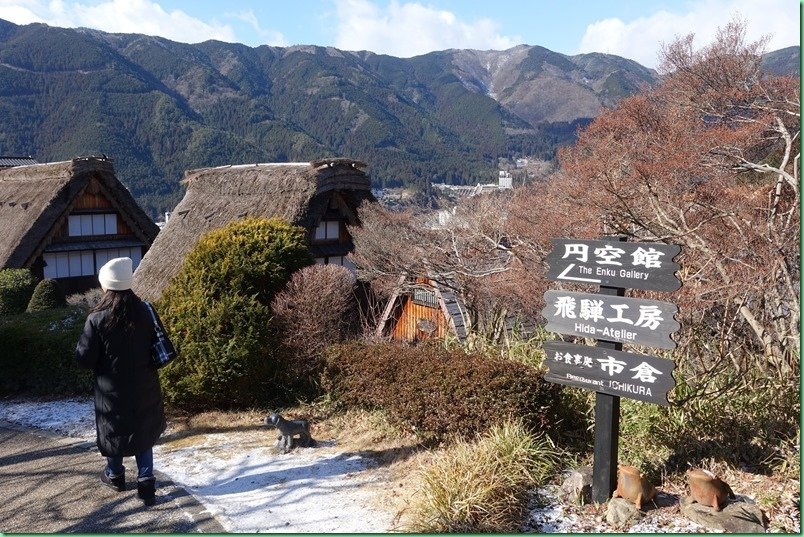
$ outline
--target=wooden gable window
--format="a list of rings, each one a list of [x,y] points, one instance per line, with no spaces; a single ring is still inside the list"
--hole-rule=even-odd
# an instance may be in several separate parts
[[[43,254],[45,278],[65,278],[96,275],[100,269],[108,260],[119,257],[131,257],[134,270],[138,266],[142,258],[142,247],[132,247],[130,248],[117,248],[93,250],[85,250],[65,252],[47,252]]]
[[[337,241],[340,237],[340,221],[334,220],[322,220],[315,229],[314,237],[314,241]]]
[[[77,214],[69,215],[68,220],[68,233],[70,237],[85,236],[110,235],[114,235],[118,234],[117,215],[113,213],[103,213],[99,214]]]
[[[315,258],[315,263],[322,265],[332,264],[342,266],[350,270],[353,274],[357,274],[357,268],[354,263],[351,262],[347,256],[328,256],[324,257],[319,257]]]

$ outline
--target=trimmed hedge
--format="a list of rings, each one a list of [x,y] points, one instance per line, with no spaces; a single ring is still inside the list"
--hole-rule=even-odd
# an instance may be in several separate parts
[[[453,435],[470,437],[508,419],[519,419],[532,432],[546,431],[556,420],[561,399],[558,385],[544,381],[542,375],[534,368],[508,359],[457,350],[447,350],[435,343],[412,347],[388,343],[374,345],[361,342],[352,342],[333,346],[328,349],[322,384],[338,402],[347,406],[386,410],[392,423],[412,431],[427,444],[442,441]]]
[[[24,312],[32,295],[36,285],[36,281],[28,269],[4,269],[0,271],[0,315],[12,315]]]
[[[0,319],[0,337],[3,347],[0,357],[0,394],[20,394],[45,395],[66,394],[73,395],[90,393],[92,383],[92,371],[77,368],[73,360],[77,342],[84,326],[85,312],[79,308],[61,308],[42,312],[17,314]]]
[[[49,278],[45,278],[36,285],[27,307],[26,312],[31,312],[44,311],[50,309],[54,309],[66,305],[65,297],[58,284],[55,280]]]

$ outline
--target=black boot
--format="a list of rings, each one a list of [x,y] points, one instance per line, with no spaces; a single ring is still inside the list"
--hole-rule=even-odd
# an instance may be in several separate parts
[[[125,491],[125,470],[119,475],[114,477],[110,477],[107,472],[107,469],[104,469],[101,476],[101,481],[106,485],[114,489],[119,492]]]
[[[137,487],[138,493],[138,497],[143,501],[146,506],[151,506],[155,504],[155,480],[154,476],[149,478],[144,478],[138,479]]]

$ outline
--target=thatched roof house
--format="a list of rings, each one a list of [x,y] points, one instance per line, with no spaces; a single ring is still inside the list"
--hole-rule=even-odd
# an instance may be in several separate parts
[[[156,300],[179,270],[185,256],[205,232],[222,227],[234,220],[250,217],[278,217],[307,229],[313,255],[318,263],[347,264],[345,257],[354,247],[345,225],[358,224],[356,210],[363,200],[376,201],[371,192],[369,178],[363,170],[367,165],[359,161],[339,158],[302,163],[275,163],[227,166],[190,170],[185,173],[186,194],[171,215],[152,247],[135,273],[134,291],[145,299]]]
[[[124,185],[116,178],[112,160],[102,157],[82,157],[67,161],[0,168],[0,268],[29,268],[37,278],[57,278],[65,292],[75,292],[98,286],[97,271],[109,258],[128,256],[137,264],[155,238],[159,230],[152,220],[143,212]]]

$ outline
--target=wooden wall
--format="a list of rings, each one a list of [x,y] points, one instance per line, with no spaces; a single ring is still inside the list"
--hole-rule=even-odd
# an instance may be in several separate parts
[[[87,189],[77,198],[73,209],[74,213],[86,209],[90,212],[95,209],[109,209],[114,208],[110,200],[109,200],[99,192],[93,193]]]
[[[414,303],[410,296],[403,297],[403,305],[401,314],[395,325],[390,338],[395,341],[405,341],[409,342],[426,340],[432,338],[441,338],[447,335],[449,331],[447,320],[440,308],[434,308]],[[419,324],[421,321],[430,322],[434,329],[431,333],[421,330]]]

